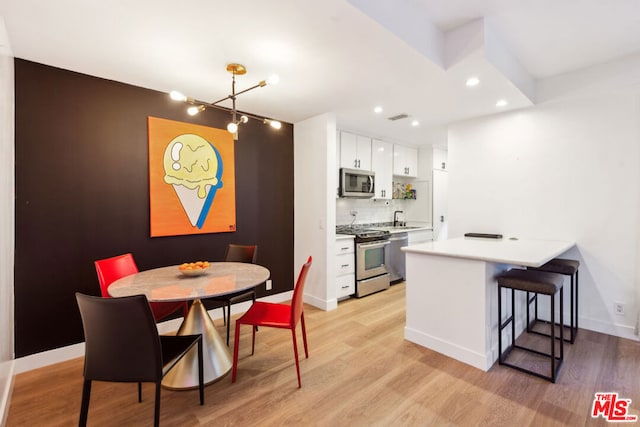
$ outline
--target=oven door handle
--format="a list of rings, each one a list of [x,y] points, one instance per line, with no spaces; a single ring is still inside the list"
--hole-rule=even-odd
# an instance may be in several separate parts
[[[371,249],[379,247],[382,247],[386,245],[389,245],[390,243],[389,241],[386,241],[382,242],[361,243],[358,244],[359,248],[366,249]]]

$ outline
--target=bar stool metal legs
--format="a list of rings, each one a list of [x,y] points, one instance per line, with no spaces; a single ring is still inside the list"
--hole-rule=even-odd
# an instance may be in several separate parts
[[[532,270],[548,272],[560,274],[570,277],[570,320],[569,325],[565,325],[564,328],[569,328],[570,332],[569,338],[564,338],[565,341],[574,344],[578,331],[578,305],[579,297],[578,293],[579,287],[579,261],[570,259],[555,258],[538,268],[528,268]],[[527,331],[547,336],[545,334],[531,329],[536,322],[546,322],[538,318],[537,297],[535,294],[531,296],[527,294],[528,305],[535,302],[535,306],[534,310],[535,316],[532,322],[529,318],[529,311],[527,314]]]
[[[507,272],[498,277],[498,315],[499,323],[498,334],[499,354],[498,359],[500,365],[504,365],[555,383],[559,371],[564,359],[564,350],[563,329],[558,327],[560,334],[556,335],[556,314],[556,295],[559,294],[559,306],[563,308],[563,297],[562,276],[554,273],[540,272],[532,270],[521,270],[515,269]],[[550,315],[549,330],[550,344],[549,353],[516,344],[516,323],[517,315],[515,297],[515,291],[522,291],[527,293],[527,328],[528,330],[529,319],[528,315],[530,302],[535,301],[536,307],[538,294],[548,295],[550,299]],[[514,348],[548,358],[550,362],[550,370],[548,375],[528,369],[506,360]],[[502,322],[502,289],[511,289],[511,314]],[[502,332],[510,325],[510,342],[503,352],[503,345]],[[563,310],[559,309],[559,324],[563,325],[564,319]],[[556,338],[560,347],[556,350]],[[535,294],[535,298],[529,298],[531,293]]]

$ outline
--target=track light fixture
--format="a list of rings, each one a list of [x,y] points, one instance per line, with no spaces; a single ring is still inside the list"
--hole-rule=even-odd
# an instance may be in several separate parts
[[[280,129],[282,125],[281,122],[263,117],[253,115],[245,113],[240,115],[236,109],[236,97],[239,95],[259,87],[263,87],[267,85],[276,84],[279,80],[278,76],[273,76],[266,80],[262,80],[257,84],[242,91],[236,92],[235,87],[235,79],[236,75],[242,75],[246,74],[246,69],[242,64],[232,63],[227,65],[226,70],[232,74],[232,83],[231,94],[215,102],[209,103],[190,98],[177,91],[172,91],[170,94],[171,99],[178,101],[184,102],[191,105],[187,110],[188,115],[195,115],[203,111],[207,108],[215,108],[224,110],[230,112],[232,117],[231,121],[227,125],[227,130],[234,135],[234,139],[237,140],[239,125],[248,122],[249,118],[259,120],[275,129]],[[217,105],[226,100],[232,100],[232,107],[231,109]]]

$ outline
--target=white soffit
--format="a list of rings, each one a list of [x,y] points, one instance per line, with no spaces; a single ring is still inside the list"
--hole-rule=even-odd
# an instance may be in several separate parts
[[[433,63],[449,71],[461,67],[465,69],[458,74],[475,74],[475,68],[484,68],[489,64],[500,73],[505,83],[515,86],[528,101],[524,103],[530,105],[535,101],[535,81],[509,49],[499,38],[484,18],[480,18],[459,26],[445,33],[439,30],[429,19],[427,12],[419,7],[417,3],[406,0],[397,0],[393,2],[382,0],[347,0],[352,4],[423,55]]]
[[[435,64],[444,67],[444,35],[431,21],[426,12],[415,3],[404,0],[395,0],[391,2],[387,0],[347,0],[351,4],[411,46]]]

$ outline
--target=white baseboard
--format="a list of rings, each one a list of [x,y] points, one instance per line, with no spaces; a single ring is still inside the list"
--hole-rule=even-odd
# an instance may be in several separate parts
[[[448,342],[436,337],[434,337],[412,328],[404,327],[404,333],[405,339],[460,361],[483,371],[488,371],[493,363],[490,359],[490,355],[481,354],[453,343]]]
[[[318,308],[325,311],[328,311],[336,309],[338,305],[337,299],[324,300],[314,296],[304,295],[304,302],[308,304]]]
[[[604,322],[596,319],[581,317],[579,319],[579,329],[586,329],[605,334],[636,341],[640,341],[640,338],[636,335],[634,326],[614,323]]]
[[[5,426],[8,414],[10,398],[13,386],[14,370],[15,364],[13,360],[10,360],[0,363],[0,426]]]
[[[84,356],[84,343],[79,343],[15,359],[15,367],[13,375],[61,362]],[[160,334],[168,334],[177,330],[182,322],[181,317],[167,321],[158,323],[158,330]],[[288,291],[283,293],[267,296],[259,299],[260,301],[273,302],[277,303],[286,301],[291,299],[292,295],[292,291]],[[244,312],[250,307],[252,301],[247,301],[230,306],[232,315]],[[209,311],[210,316],[215,320],[222,319],[222,309],[217,308]]]
[[[18,374],[53,364],[62,362],[84,356],[84,342],[81,343],[75,344],[22,357],[15,359],[15,374]]]
[[[453,343],[434,337],[412,328],[405,327],[404,331],[405,339],[453,358],[484,371],[488,371],[497,359],[498,353],[497,342],[495,342],[487,355],[483,355]],[[631,326],[606,323],[601,321],[580,317],[579,322],[579,328],[636,341],[640,341],[638,337],[634,333],[634,328]],[[518,319],[516,322],[516,336],[523,332],[526,323],[524,319]],[[510,342],[510,327],[504,333],[503,348]]]

